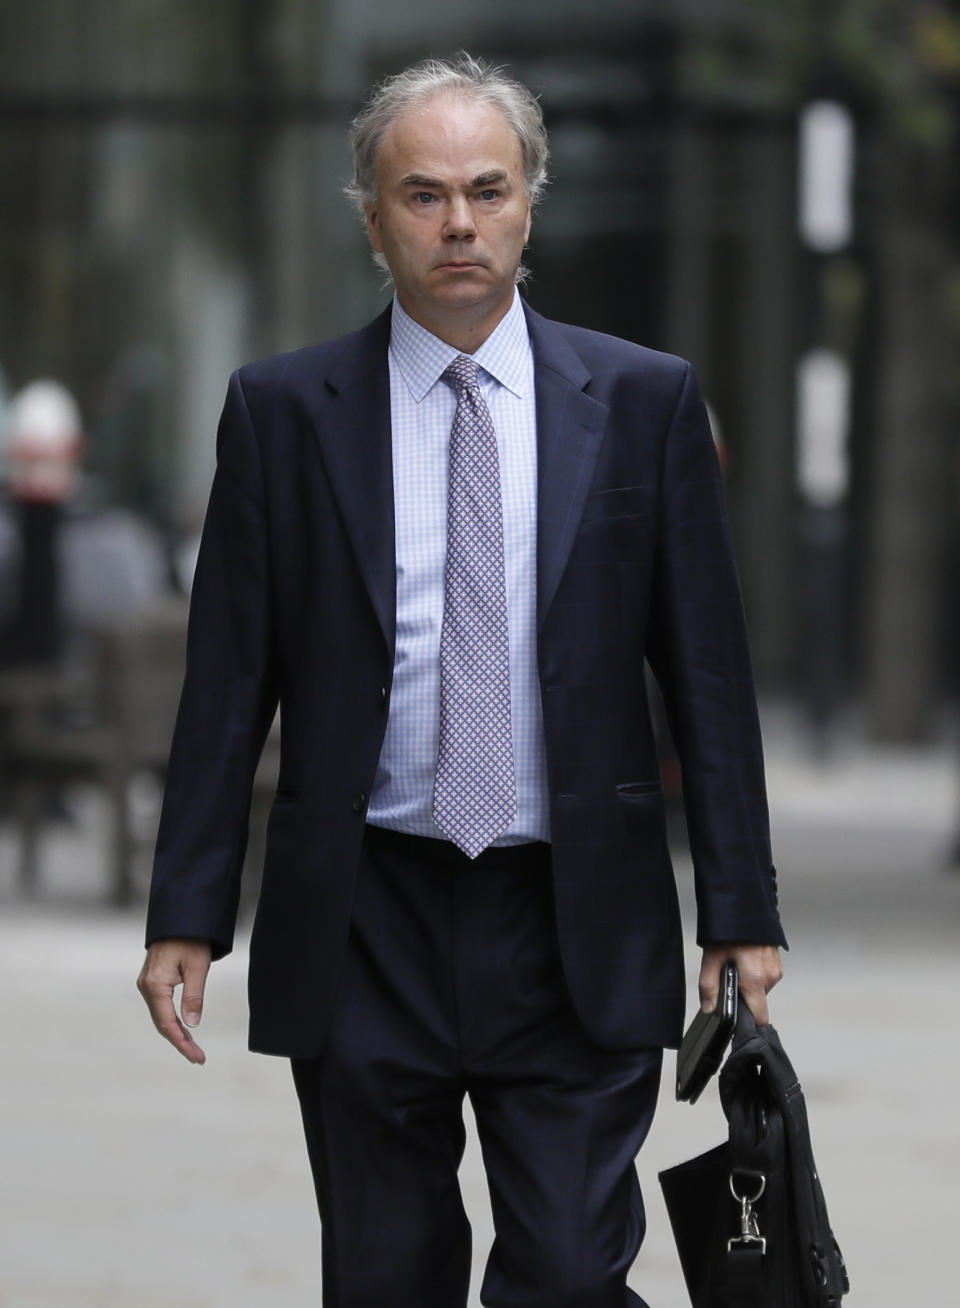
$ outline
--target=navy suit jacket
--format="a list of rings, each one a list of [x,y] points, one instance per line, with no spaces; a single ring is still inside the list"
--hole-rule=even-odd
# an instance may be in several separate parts
[[[548,773],[557,928],[568,988],[583,1024],[597,1043],[608,1048],[677,1044],[685,1000],[680,922],[644,670],[647,659],[662,687],[680,756],[696,882],[699,940],[783,944],[771,860],[759,729],[742,610],[713,441],[691,369],[684,361],[608,336],[549,321],[526,309],[535,362],[538,454],[538,654]],[[345,949],[365,816],[388,714],[395,636],[395,566],[387,313],[353,335],[244,367],[232,377],[218,433],[218,461],[194,584],[184,689],[172,747],[148,916],[147,942],[172,936],[209,938],[218,957],[232,945],[254,770],[279,701],[282,727],[281,765],[249,958],[250,1047],[301,1058],[320,1054]]]

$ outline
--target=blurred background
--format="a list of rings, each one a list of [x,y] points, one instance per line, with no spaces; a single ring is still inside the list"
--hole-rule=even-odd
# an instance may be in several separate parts
[[[822,1170],[837,1229],[873,1308],[916,1300],[916,1281],[898,1283],[891,1182],[947,1202],[946,1172],[960,1160],[958,1123],[927,1112],[911,1048],[952,1082],[948,1030],[960,878],[953,878],[960,793],[956,723],[960,541],[960,4],[955,0],[452,0],[37,0],[0,0],[0,972],[11,995],[11,1071],[0,1086],[0,1138],[18,1120],[0,1167],[0,1203],[12,1244],[0,1253],[0,1305],[157,1304],[185,1272],[178,1244],[228,1191],[251,1202],[220,1217],[208,1285],[201,1242],[187,1258],[195,1305],[314,1303],[318,1265],[306,1173],[283,1075],[264,1060],[238,1061],[243,1034],[241,963],[224,965],[221,1089],[190,1097],[135,1008],[141,907],[182,660],[187,593],[213,465],[215,428],[228,374],[243,361],[347,331],[369,320],[387,298],[340,188],[350,171],[344,131],[370,83],[414,60],[463,48],[509,67],[540,95],[552,140],[552,183],[533,225],[528,298],[539,311],[686,356],[696,365],[722,451],[766,731],[771,795],[794,983],[782,1003],[784,1041],[821,1094]],[[662,1217],[651,1211],[651,1262],[660,1308],[684,1302]],[[929,1252],[926,1308],[956,1301],[936,1270],[937,1206],[910,1238]],[[278,742],[271,738],[255,792],[251,887]],[[666,1106],[664,1166],[686,1147],[691,1122]],[[183,1202],[202,1176],[213,1183],[207,1199]],[[253,1151],[227,1163],[236,1135]]]

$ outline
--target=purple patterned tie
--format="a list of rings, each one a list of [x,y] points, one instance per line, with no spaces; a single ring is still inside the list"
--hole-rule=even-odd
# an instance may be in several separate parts
[[[457,390],[457,406],[450,437],[447,539],[440,655],[441,688],[439,745],[433,804],[434,820],[448,838],[473,859],[513,823],[517,810],[512,743],[509,668],[509,648],[499,466],[494,426],[479,389],[476,362],[462,354],[449,365],[442,376]]]

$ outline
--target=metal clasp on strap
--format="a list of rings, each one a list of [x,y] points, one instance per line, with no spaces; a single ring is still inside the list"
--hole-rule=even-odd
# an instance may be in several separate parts
[[[753,1207],[764,1193],[766,1182],[764,1174],[754,1173],[739,1175],[750,1175],[756,1177],[758,1184],[753,1194],[740,1194],[736,1188],[734,1174],[731,1174],[729,1181],[730,1190],[733,1197],[741,1206],[740,1220],[741,1230],[740,1235],[729,1239],[727,1246],[729,1252],[737,1246],[749,1247],[758,1246],[762,1256],[766,1251],[766,1239],[760,1235],[757,1217]]]

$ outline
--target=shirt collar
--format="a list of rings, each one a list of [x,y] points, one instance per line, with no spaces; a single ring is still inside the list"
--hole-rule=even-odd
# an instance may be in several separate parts
[[[413,320],[393,297],[390,349],[396,364],[415,401],[419,403],[438,380],[459,352]],[[471,356],[481,369],[521,399],[530,386],[529,362],[531,355],[527,325],[519,294],[515,289],[511,306],[491,334]]]

